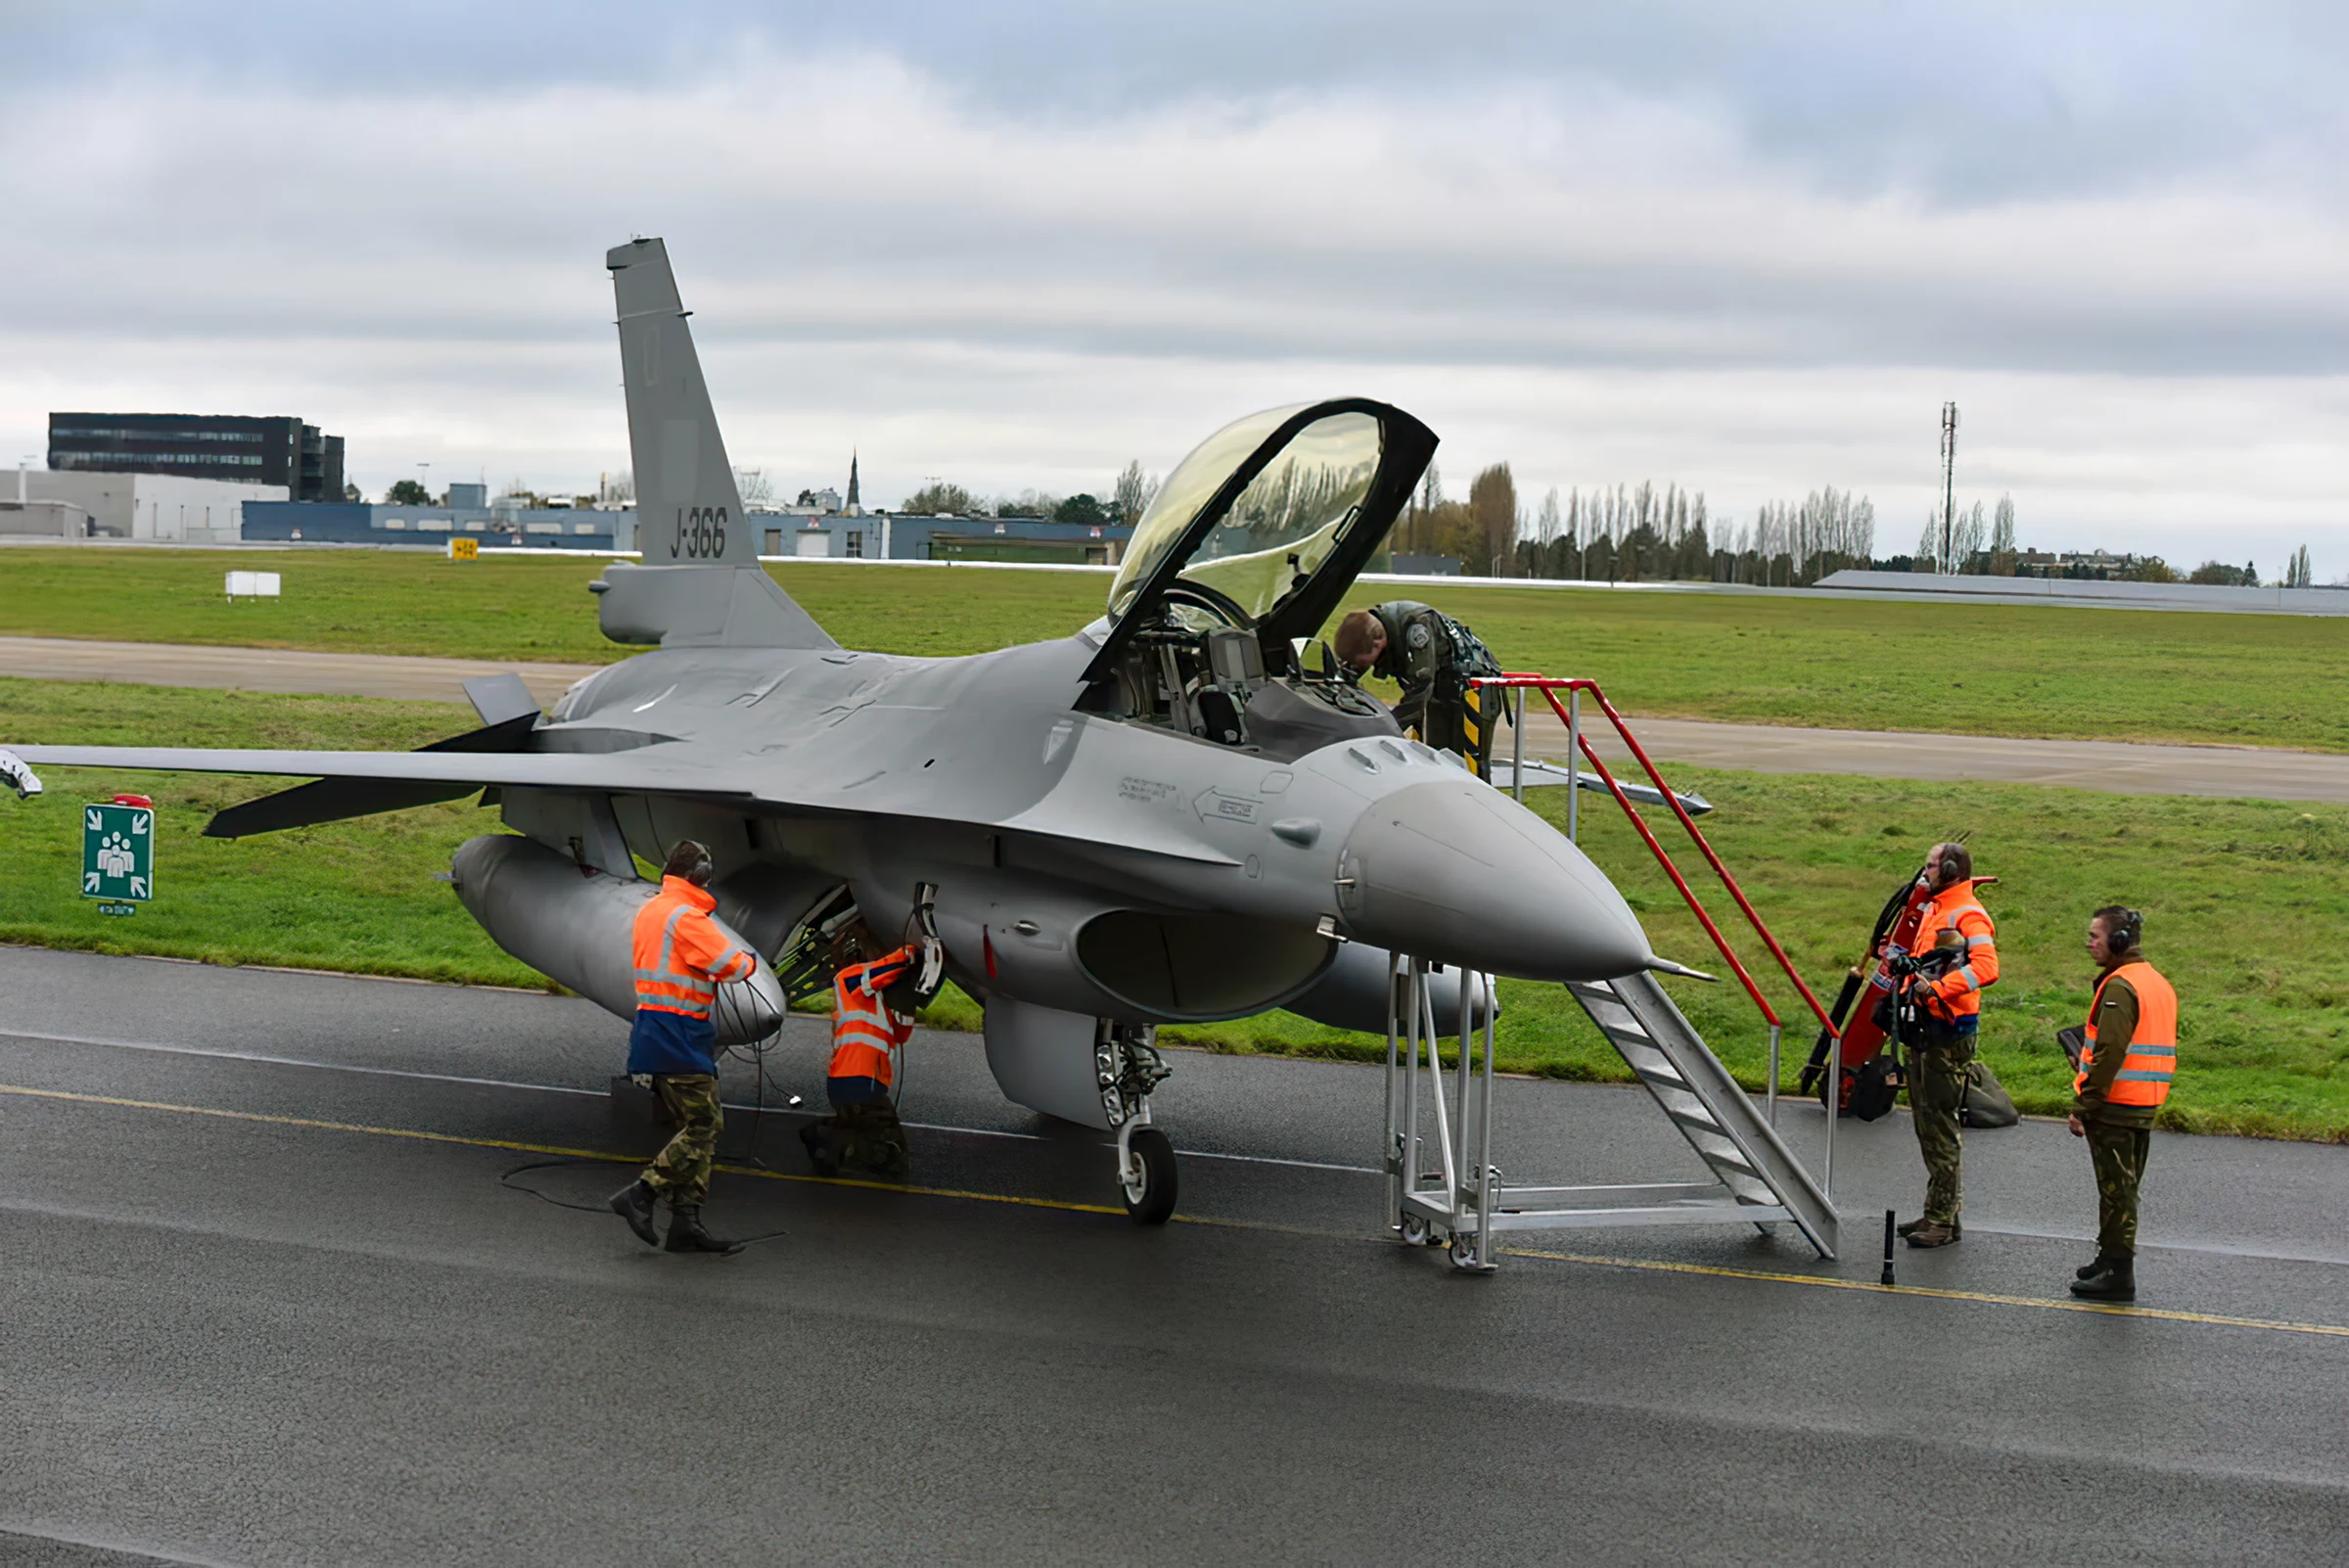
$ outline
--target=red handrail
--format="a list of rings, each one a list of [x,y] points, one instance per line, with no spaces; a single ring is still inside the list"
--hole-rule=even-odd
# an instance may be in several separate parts
[[[1497,677],[1477,677],[1470,683],[1477,688],[1540,690],[1561,722],[1576,727],[1556,694],[1561,691],[1586,691],[1590,694],[1777,963],[1831,1038],[1841,1036],[1830,1016],[1796,970],[1785,952],[1623,718],[1593,679],[1559,679],[1539,674],[1512,672]],[[1581,752],[1622,808],[1771,1026],[1779,1028],[1780,1020],[1655,836],[1593,749],[1587,734],[1576,733]]]

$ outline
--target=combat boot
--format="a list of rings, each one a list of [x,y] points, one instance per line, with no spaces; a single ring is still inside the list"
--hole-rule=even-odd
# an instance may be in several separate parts
[[[801,1129],[799,1135],[809,1158],[811,1167],[818,1176],[829,1179],[839,1176],[841,1168],[840,1154],[835,1144],[835,1130],[827,1120],[818,1120]]]
[[[1960,1224],[1925,1221],[1907,1232],[1906,1239],[1909,1246],[1919,1249],[1936,1248],[1953,1244],[1961,1240],[1962,1233]]]
[[[654,1207],[656,1195],[651,1187],[640,1177],[611,1197],[609,1207],[626,1222],[630,1229],[648,1246],[658,1248],[662,1242],[654,1222]]]
[[[2087,1300],[2125,1303],[2134,1302],[2136,1295],[2134,1280],[2134,1261],[2132,1257],[2124,1256],[2107,1260],[2102,1270],[2085,1279],[2076,1279],[2070,1286],[2071,1295]]]
[[[2077,1268],[2073,1277],[2078,1280],[2088,1280],[2106,1269],[2108,1260],[2105,1254],[2099,1252],[2092,1262]]]
[[[714,1237],[701,1224],[699,1205],[672,1205],[672,1216],[665,1249],[671,1253],[708,1253],[731,1257],[742,1251],[745,1243]]]

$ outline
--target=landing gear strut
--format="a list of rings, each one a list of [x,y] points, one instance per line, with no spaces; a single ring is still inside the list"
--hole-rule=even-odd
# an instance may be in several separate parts
[[[1170,1139],[1151,1124],[1150,1093],[1172,1074],[1154,1045],[1155,1026],[1132,1026],[1104,1020],[1096,1044],[1096,1076],[1106,1116],[1117,1131],[1117,1170],[1122,1196],[1128,1215],[1137,1224],[1164,1224],[1174,1213],[1178,1183],[1176,1161]]]

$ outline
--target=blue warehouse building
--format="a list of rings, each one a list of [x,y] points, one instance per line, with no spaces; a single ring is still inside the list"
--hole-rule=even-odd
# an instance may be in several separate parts
[[[1133,528],[1120,524],[1066,524],[1043,519],[943,517],[891,514],[832,514],[755,513],[749,522],[761,531],[760,553],[769,556],[845,559],[955,560],[1032,564],[1119,565]]]
[[[788,512],[750,512],[744,522],[758,532],[760,552],[764,556],[806,559],[928,560],[1113,566],[1120,563],[1133,529],[1122,524],[1066,524],[1044,519]],[[485,550],[516,546],[627,552],[638,548],[634,510],[536,509],[253,501],[244,505],[243,541],[443,547],[451,534],[475,537]]]
[[[295,542],[442,547],[453,533],[477,538],[485,550],[505,546],[555,547],[601,551],[633,549],[634,512],[562,508],[536,509],[382,505],[361,503],[247,502],[241,538],[247,542]]]

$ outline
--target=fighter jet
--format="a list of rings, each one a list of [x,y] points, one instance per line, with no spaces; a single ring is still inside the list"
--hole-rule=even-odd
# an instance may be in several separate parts
[[[928,887],[951,980],[984,1004],[987,1061],[1010,1101],[1118,1135],[1116,1177],[1129,1213],[1151,1222],[1172,1213],[1176,1176],[1171,1142],[1151,1122],[1151,1093],[1169,1071],[1153,1043],[1156,1027],[1287,1009],[1347,1029],[1385,1029],[1396,953],[1449,965],[1448,1012],[1493,1005],[1459,974],[1576,982],[1663,967],[1623,898],[1564,836],[1449,758],[1407,738],[1313,641],[1414,490],[1438,438],[1403,409],[1358,396],[1271,409],[1218,430],[1174,469],[1138,525],[1100,619],[1067,637],[963,658],[910,658],[844,649],[760,568],[663,241],[642,238],[610,251],[644,564],[613,564],[593,585],[605,636],[649,649],[577,682],[544,715],[513,676],[469,685],[483,726],[411,754],[26,745],[0,775],[38,788],[25,762],[304,777],[308,783],[221,811],[206,832],[231,838],[481,794],[510,831],[474,838],[454,853],[454,892],[502,949],[624,1019],[634,1012],[628,927],[671,843],[690,836],[712,848],[721,921],[771,963],[721,998],[720,1040],[743,1043],[776,1032],[791,993],[820,985],[824,934],[857,912],[878,931],[905,930]]]

